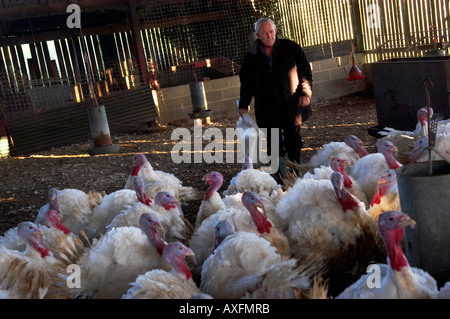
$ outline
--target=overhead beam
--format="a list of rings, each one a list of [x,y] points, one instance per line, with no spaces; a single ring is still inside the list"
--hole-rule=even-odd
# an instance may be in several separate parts
[[[71,29],[67,28],[66,30],[59,30],[29,34],[19,35],[16,37],[11,37],[0,39],[0,46],[8,46],[28,43],[41,42],[43,41],[60,39],[76,37],[76,36],[81,35],[78,29]],[[84,36],[110,34],[120,32],[126,32],[131,30],[131,26],[128,24],[121,24],[119,25],[103,26],[82,28],[82,32]]]
[[[5,3],[5,1],[1,1],[0,10],[0,20],[3,21],[17,20],[26,18],[51,15],[56,14],[61,14],[65,13],[68,5],[70,4],[69,1],[59,2],[31,3],[33,4],[27,3],[26,5],[22,3],[14,4],[16,3]],[[121,5],[127,5],[129,0],[77,0],[76,4],[79,5],[82,10],[114,9]],[[136,4],[145,4],[147,3],[153,5],[176,4],[187,4],[192,0],[136,0]],[[227,0],[219,0],[225,2]]]
[[[23,4],[11,5],[7,7],[0,8],[0,20],[5,21],[18,20],[27,18],[60,14],[65,14],[68,4],[67,2],[50,2],[45,4]],[[100,9],[107,9],[116,8],[121,5],[127,4],[127,0],[78,0],[76,4],[80,6],[81,10]]]
[[[123,32],[130,31],[134,28],[135,30],[150,29],[157,27],[163,28],[178,25],[182,25],[222,19],[226,17],[228,13],[223,10],[203,14],[199,14],[179,17],[175,19],[147,20],[141,16],[141,20],[139,24],[138,20],[139,12],[134,13],[134,26],[131,24],[123,24],[81,28],[84,35],[94,35],[111,34],[117,32]],[[0,46],[16,45],[19,44],[44,41],[57,39],[70,38],[77,33],[76,29],[71,29],[67,28],[58,30],[28,34],[21,34],[16,37],[0,38]],[[127,4],[129,0],[126,0]],[[1,12],[4,9],[0,9]],[[134,2],[139,3],[139,1]]]

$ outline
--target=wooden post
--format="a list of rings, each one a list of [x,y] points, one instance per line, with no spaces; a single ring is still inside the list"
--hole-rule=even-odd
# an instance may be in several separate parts
[[[149,85],[149,77],[148,70],[144,53],[144,48],[141,40],[140,33],[140,27],[136,10],[136,0],[128,0],[129,5],[130,17],[131,22],[132,36],[135,49],[138,59],[138,66],[143,79],[144,85]]]
[[[79,59],[83,59],[82,55],[83,53],[79,47],[80,52],[78,54],[77,50],[78,46],[76,42],[75,43],[75,39],[77,39],[75,34],[73,32],[73,36],[68,43],[72,51],[71,58],[72,56],[72,63],[74,67],[75,81],[80,84],[81,92],[82,96],[87,98],[91,95],[89,95],[89,90],[87,87],[86,83],[82,77],[81,71],[80,68],[80,62],[82,63],[83,62]],[[81,57],[78,56],[81,54]]]
[[[360,9],[359,5],[358,0],[352,0],[351,3],[351,17],[353,26],[354,34],[354,44],[357,51],[358,52],[362,52],[364,49],[363,43],[362,24],[360,17]]]

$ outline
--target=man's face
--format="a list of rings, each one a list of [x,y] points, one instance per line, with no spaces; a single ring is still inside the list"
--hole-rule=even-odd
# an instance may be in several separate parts
[[[263,23],[260,25],[259,32],[255,34],[259,37],[265,47],[273,47],[274,43],[275,43],[276,33],[276,28],[270,23]]]

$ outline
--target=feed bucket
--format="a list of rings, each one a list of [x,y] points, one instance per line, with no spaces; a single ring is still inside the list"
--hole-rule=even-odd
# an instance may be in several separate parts
[[[93,143],[94,147],[87,150],[88,153],[92,156],[102,154],[106,154],[117,153],[120,148],[120,144],[112,144],[112,140],[106,113],[105,105],[99,105],[97,106],[88,108],[88,115],[90,126]]]
[[[436,279],[439,287],[443,286],[450,278],[450,171],[450,164],[445,161],[428,161],[402,166],[396,170],[401,210],[417,222],[414,228],[409,227],[405,230],[406,254],[410,266],[423,269]]]

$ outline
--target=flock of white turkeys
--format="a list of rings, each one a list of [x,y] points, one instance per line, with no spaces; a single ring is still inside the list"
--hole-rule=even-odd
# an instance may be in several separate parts
[[[405,227],[422,227],[401,212],[395,169],[409,163],[396,160],[401,136],[410,144],[409,153],[413,162],[426,160],[426,156],[418,153],[426,143],[422,133],[388,131],[388,135],[378,140],[376,153],[368,154],[359,138],[350,135],[344,141],[325,144],[309,162],[300,166],[308,171],[301,176],[285,181],[285,190],[267,173],[249,166],[238,173],[220,195],[223,179],[221,172],[211,172],[203,177],[208,188],[204,194],[184,185],[174,175],[154,170],[143,154],[136,154],[130,176],[124,183],[124,188],[109,194],[86,193],[76,189],[50,189],[48,203],[41,208],[35,221],[22,222],[0,237],[0,298],[94,298],[121,299],[142,298],[161,299],[173,298],[256,299],[381,298],[450,298],[450,282],[440,287],[426,271],[409,266],[403,247]],[[199,196],[202,200],[195,222],[191,223],[183,214],[181,206]],[[437,145],[448,143],[439,152],[448,157],[449,124],[443,122],[437,133]],[[373,287],[368,285],[369,267],[380,267],[380,285]],[[418,123],[426,124],[421,109]]]

